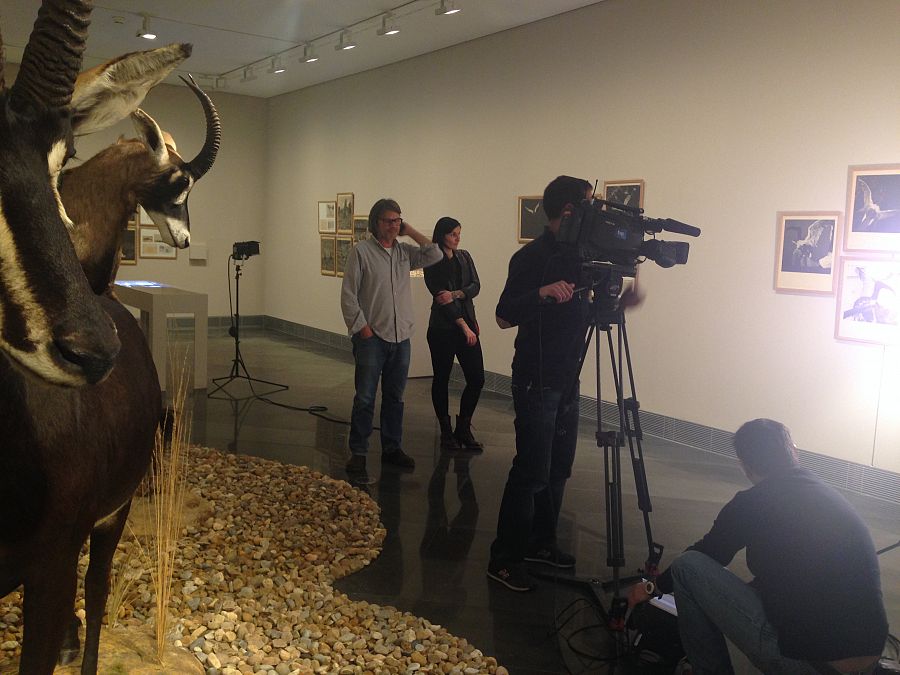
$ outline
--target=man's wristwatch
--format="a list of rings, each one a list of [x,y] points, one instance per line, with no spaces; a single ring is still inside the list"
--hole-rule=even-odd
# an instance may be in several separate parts
[[[656,597],[658,594],[656,583],[652,581],[646,581],[644,585],[644,589],[647,595],[651,597]]]

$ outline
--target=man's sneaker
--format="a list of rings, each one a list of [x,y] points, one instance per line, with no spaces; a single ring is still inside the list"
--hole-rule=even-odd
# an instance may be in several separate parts
[[[413,458],[408,455],[401,449],[397,449],[389,452],[382,451],[381,461],[382,465],[390,465],[408,469],[413,469],[415,466],[415,462]]]
[[[519,592],[526,592],[534,590],[536,584],[521,564],[498,567],[489,566],[487,573],[488,578],[498,582],[510,589]]]
[[[574,568],[576,561],[575,557],[562,551],[555,547],[544,547],[526,554],[524,559],[529,562],[541,563],[560,568]]]
[[[345,468],[348,474],[354,474],[354,475],[366,473],[366,455],[362,454],[352,454],[350,459],[347,463]]]

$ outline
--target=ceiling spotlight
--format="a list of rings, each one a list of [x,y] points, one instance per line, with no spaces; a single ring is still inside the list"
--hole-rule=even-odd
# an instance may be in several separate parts
[[[318,56],[314,47],[308,43],[304,45],[303,54],[300,60],[306,63],[312,63],[318,60]]]
[[[449,15],[457,13],[462,10],[456,8],[454,0],[440,0],[440,4],[435,10],[435,15]]]
[[[148,40],[153,40],[157,38],[156,34],[150,30],[149,23],[150,23],[150,19],[148,15],[144,14],[141,29],[136,33],[136,37],[144,38]]]
[[[357,45],[350,39],[350,35],[349,31],[345,29],[341,31],[340,35],[340,39],[339,43],[335,46],[335,50],[339,51],[342,50],[349,50],[354,49]]]
[[[243,69],[243,75],[240,80],[241,83],[249,82],[258,79],[254,72],[252,68],[247,67]]]
[[[270,67],[266,70],[270,74],[279,74],[285,72],[285,68],[281,62],[280,57],[273,57],[271,60]]]
[[[377,31],[377,35],[382,36],[397,35],[400,31],[391,21],[392,17],[392,13],[387,13],[382,16],[382,22],[381,26]]]

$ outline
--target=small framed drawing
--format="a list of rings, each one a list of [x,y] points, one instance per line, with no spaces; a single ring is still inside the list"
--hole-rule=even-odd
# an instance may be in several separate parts
[[[843,242],[844,251],[900,252],[900,164],[893,165],[850,166],[848,170],[848,189],[846,223],[846,231]]]
[[[337,233],[344,234],[353,234],[354,202],[354,193],[338,193],[336,197],[336,215],[337,219],[336,228]]]
[[[898,292],[900,288],[900,261],[877,260],[859,257],[843,257],[840,266],[835,336],[839,339],[884,344],[897,344],[900,340],[900,330],[898,326]]]
[[[548,225],[549,221],[543,208],[542,196],[518,196],[518,202],[519,206],[517,236],[518,242],[523,243],[528,242],[540,236]]]
[[[120,265],[137,265],[137,228],[134,224],[129,224],[123,233],[120,251]]]
[[[640,179],[605,181],[603,185],[603,199],[607,201],[631,207],[643,208],[644,192],[644,180]]]
[[[841,214],[837,212],[778,212],[775,263],[775,291],[832,294],[834,289],[835,240],[841,226]]]
[[[347,262],[353,243],[352,237],[346,236],[336,236],[335,263],[336,276],[343,277]]]
[[[139,232],[139,252],[140,258],[149,259],[175,259],[177,256],[177,249],[164,242],[158,228],[154,225],[149,226],[141,226]]]
[[[368,229],[368,217],[364,215],[355,215],[353,218],[353,237],[354,241],[359,242],[371,237],[370,233]]]
[[[336,213],[336,203],[333,201],[318,201],[318,231],[322,234],[334,234],[336,225],[335,215]]]
[[[336,271],[335,264],[335,237],[332,235],[324,235],[320,237],[321,245],[321,275],[334,276]]]

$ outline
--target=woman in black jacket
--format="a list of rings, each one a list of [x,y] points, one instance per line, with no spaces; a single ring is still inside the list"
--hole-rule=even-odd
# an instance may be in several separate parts
[[[468,252],[459,248],[461,224],[451,217],[441,217],[435,225],[432,241],[439,245],[445,256],[439,262],[424,269],[425,282],[434,299],[432,306],[427,334],[433,368],[432,401],[441,429],[441,444],[444,449],[465,448],[479,453],[483,445],[472,436],[471,419],[484,384],[483,358],[473,300],[480,290],[480,282],[472,258]],[[458,360],[465,377],[466,385],[462,393],[455,432],[450,427],[448,388],[454,357]]]

